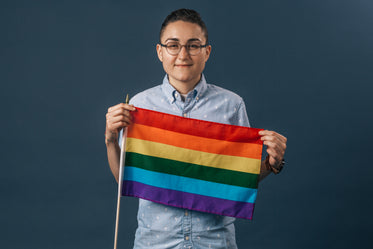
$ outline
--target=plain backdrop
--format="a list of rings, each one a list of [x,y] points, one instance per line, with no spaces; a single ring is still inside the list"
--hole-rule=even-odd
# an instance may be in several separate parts
[[[260,184],[253,221],[236,220],[237,243],[240,249],[359,248],[371,248],[372,206],[372,161],[370,157],[372,149],[373,37],[373,2],[369,0],[338,0],[308,1],[304,0],[226,1],[122,1],[118,0],[62,1],[38,1],[0,0],[0,7],[0,154],[0,247],[6,249],[69,249],[80,248],[100,249],[113,247],[117,185],[108,167],[104,142],[105,114],[108,107],[124,101],[127,92],[131,95],[161,83],[164,73],[155,51],[161,22],[173,10],[184,7],[195,9],[200,12],[208,27],[212,53],[205,70],[207,81],[238,93],[244,99],[252,126],[278,131],[288,137],[285,168],[279,176],[271,175]],[[122,198],[119,242],[119,248],[131,248],[134,240],[138,199]]]

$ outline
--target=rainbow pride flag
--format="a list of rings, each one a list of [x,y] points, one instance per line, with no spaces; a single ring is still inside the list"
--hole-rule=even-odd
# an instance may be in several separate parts
[[[128,129],[126,148],[126,156],[123,183],[122,195],[136,197],[171,206],[216,214],[241,218],[252,219],[257,192],[258,179],[260,171],[262,147],[262,142],[258,133],[259,129],[217,123],[177,116],[139,108],[132,114],[134,123]]]

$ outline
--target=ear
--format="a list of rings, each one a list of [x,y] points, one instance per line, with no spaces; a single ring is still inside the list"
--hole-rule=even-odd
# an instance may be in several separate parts
[[[206,50],[205,55],[205,62],[207,62],[207,60],[208,60],[212,49],[211,45],[208,45],[207,47],[206,45],[205,52]]]
[[[161,62],[163,62],[163,57],[162,48],[160,44],[157,44],[156,48],[158,57]]]

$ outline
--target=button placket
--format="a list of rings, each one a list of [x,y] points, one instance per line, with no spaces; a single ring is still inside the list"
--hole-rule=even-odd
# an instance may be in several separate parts
[[[190,117],[191,114],[190,114],[193,108],[197,102],[198,99],[196,98],[192,98],[194,97],[190,96],[186,99],[189,100],[184,103],[184,104],[182,115],[184,117]]]
[[[184,211],[183,222],[183,228],[184,246],[187,248],[192,248],[191,237],[191,216],[189,211],[187,210]]]

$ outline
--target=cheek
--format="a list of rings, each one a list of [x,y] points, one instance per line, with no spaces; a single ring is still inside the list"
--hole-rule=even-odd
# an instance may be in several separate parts
[[[204,60],[200,60],[200,62],[199,60],[197,64],[198,68],[200,68],[202,71],[205,66],[205,61]]]
[[[164,69],[166,73],[170,73],[173,69],[173,64],[172,60],[169,59],[171,58],[163,57],[162,66],[163,64],[163,69]]]
[[[162,58],[162,62],[168,67],[169,67],[174,64],[174,59],[171,57],[167,56],[163,56]]]

